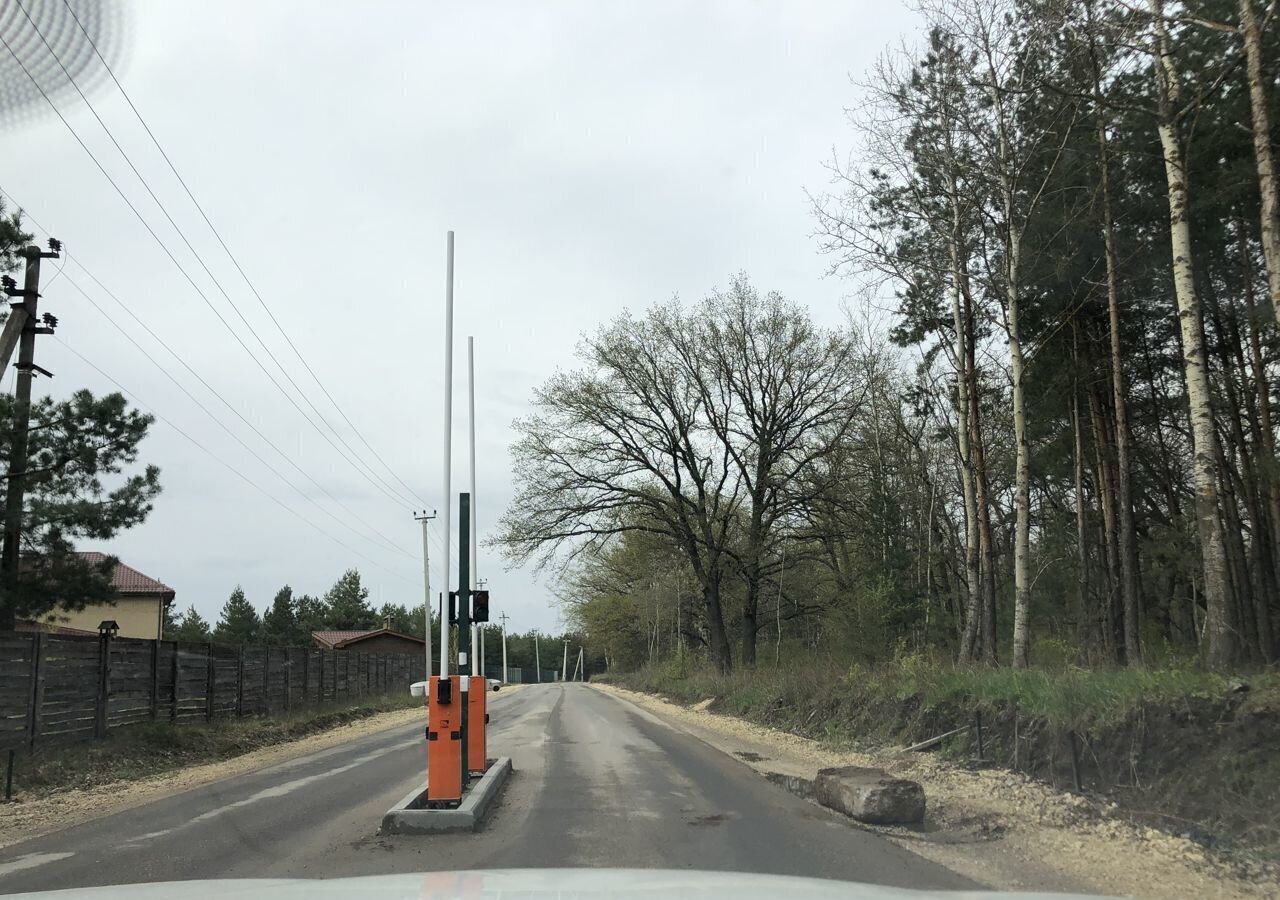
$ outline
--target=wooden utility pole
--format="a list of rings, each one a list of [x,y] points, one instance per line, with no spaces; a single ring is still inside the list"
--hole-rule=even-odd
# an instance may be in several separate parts
[[[16,616],[12,592],[18,569],[26,477],[32,380],[36,371],[51,378],[51,374],[34,363],[36,334],[52,334],[56,319],[46,314],[43,325],[38,318],[39,283],[41,259],[58,257],[61,246],[55,239],[49,239],[50,251],[41,251],[36,245],[28,246],[20,253],[26,260],[24,287],[19,291],[9,280],[4,285],[6,293],[22,300],[16,307],[26,315],[19,340],[19,353],[13,442],[9,450],[3,547],[0,551],[0,580],[7,595],[0,604],[0,630],[13,630]]]

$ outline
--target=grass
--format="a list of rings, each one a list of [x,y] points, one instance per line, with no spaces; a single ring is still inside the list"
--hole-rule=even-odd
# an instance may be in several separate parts
[[[309,707],[272,717],[250,717],[192,724],[144,723],[111,731],[105,740],[36,749],[34,755],[21,754],[16,762],[15,791],[29,797],[40,797],[63,791],[81,789],[114,782],[134,780],[198,764],[230,759],[258,749],[294,740],[379,713],[419,706],[422,699],[409,697],[407,690],[389,694]]]
[[[900,747],[973,724],[975,711],[982,711],[986,765],[1009,766],[1066,789],[1072,784],[1068,734],[1080,741],[1085,789],[1108,796],[1138,819],[1160,825],[1190,821],[1195,840],[1254,853],[1280,854],[1280,755],[1273,750],[1280,739],[1280,672],[1264,671],[1226,677],[1189,667],[1089,670],[1067,665],[1021,670],[958,666],[913,655],[875,665],[843,665],[825,659],[807,659],[779,667],[766,663],[727,675],[674,661],[604,678],[623,687],[659,694],[686,705],[711,700],[711,709],[816,739],[834,747]],[[940,751],[967,766],[975,759],[973,729],[945,741]]]
[[[675,661],[641,668],[634,672],[604,677],[619,685],[663,695],[679,702],[691,703],[713,698],[716,710],[753,718],[766,712],[813,705],[816,700],[845,705],[907,704],[924,712],[951,707],[985,711],[1013,707],[1058,729],[1079,728],[1122,721],[1145,704],[1219,699],[1228,694],[1235,682],[1249,684],[1249,703],[1280,707],[1280,673],[1269,672],[1234,678],[1191,669],[1093,670],[1070,667],[1015,670],[1004,668],[962,667],[911,656],[880,664],[841,666],[831,661],[815,660],[779,667],[766,664],[726,675]]]

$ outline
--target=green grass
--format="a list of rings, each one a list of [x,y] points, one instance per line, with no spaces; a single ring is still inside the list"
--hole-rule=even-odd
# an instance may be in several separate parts
[[[825,701],[842,707],[851,704],[909,703],[922,712],[948,707],[988,710],[1017,707],[1021,714],[1042,720],[1056,728],[1074,728],[1120,721],[1145,704],[1222,698],[1234,683],[1243,681],[1250,686],[1249,703],[1280,707],[1280,673],[1266,672],[1233,678],[1191,669],[1090,670],[1073,667],[1020,669],[957,666],[909,656],[881,664],[842,666],[830,661],[817,660],[779,667],[766,664],[726,675],[673,661],[603,678],[616,684],[663,695],[686,704],[714,698],[716,710],[749,717]]]
[[[390,694],[308,707],[282,715],[218,720],[214,722],[173,725],[166,723],[144,723],[111,731],[106,739],[57,747],[38,748],[34,754],[19,754],[15,772],[15,796],[30,798],[121,781],[134,780],[188,766],[233,758],[257,749],[294,740],[375,714],[422,705],[421,698],[411,698],[406,690]]]

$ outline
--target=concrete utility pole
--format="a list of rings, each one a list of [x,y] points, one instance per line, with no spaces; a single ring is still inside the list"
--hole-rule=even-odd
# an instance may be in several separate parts
[[[499,618],[502,624],[502,659],[503,675],[502,679],[504,684],[508,683],[507,642],[506,644],[507,630],[507,622],[509,617],[504,613]]]
[[[445,381],[443,443],[443,495],[445,506],[443,517],[445,593],[449,591],[450,563],[451,509],[452,505],[451,488],[452,383],[453,379],[452,355],[453,349],[454,267],[454,233],[450,230],[447,235],[446,291],[445,312],[445,344],[444,353]],[[450,626],[446,615],[442,615],[439,660],[439,673],[441,677],[449,675],[449,637]]]
[[[421,523],[424,566],[424,610],[425,678],[429,680],[432,674],[432,640],[431,617],[432,606],[430,594],[429,545],[428,522],[436,518],[435,510],[429,516],[424,509],[421,515],[415,515],[415,519]],[[442,628],[446,627],[442,622]]]
[[[567,639],[564,643],[564,653],[561,672],[560,673],[560,681],[568,681],[568,671],[567,667],[568,653],[568,643]]]
[[[537,675],[536,679],[538,683],[541,683],[541,677],[540,654],[538,638],[538,634],[535,630],[534,634],[535,646],[535,667]]]
[[[33,376],[37,372],[51,378],[51,374],[34,363],[35,341],[36,334],[52,334],[58,320],[46,313],[43,326],[37,318],[41,259],[58,257],[61,246],[56,240],[49,240],[50,251],[42,251],[32,244],[20,252],[26,259],[24,286],[20,291],[10,279],[5,279],[4,288],[7,295],[23,298],[18,306],[26,316],[19,338],[19,359],[16,365],[18,373],[15,397],[17,418],[9,458],[9,471],[6,498],[3,548],[0,552],[0,575],[6,588],[16,576],[19,562],[28,451],[30,408]],[[7,602],[0,609],[0,628],[13,629],[15,616],[13,606]]]

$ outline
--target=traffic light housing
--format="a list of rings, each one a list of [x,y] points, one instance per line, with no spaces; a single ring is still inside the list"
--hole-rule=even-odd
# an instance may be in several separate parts
[[[473,592],[472,613],[472,620],[475,622],[487,622],[490,620],[489,609],[489,590],[478,590]]]
[[[457,599],[457,591],[448,591],[448,616],[447,620],[449,624],[455,624],[458,622]]]

